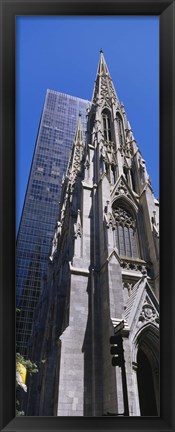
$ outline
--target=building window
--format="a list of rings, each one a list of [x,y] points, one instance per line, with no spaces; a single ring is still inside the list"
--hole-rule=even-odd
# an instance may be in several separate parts
[[[116,243],[119,253],[121,256],[125,256],[135,258],[139,257],[139,251],[137,235],[136,222],[133,217],[129,211],[121,207],[117,207],[114,211],[114,215],[116,223],[115,235]]]
[[[107,113],[103,113],[102,115],[103,123],[103,127],[104,137],[105,141],[111,141],[111,127],[109,115]]]
[[[117,120],[118,130],[119,142],[121,147],[124,146],[124,138],[123,125],[121,117],[118,114],[117,116]]]

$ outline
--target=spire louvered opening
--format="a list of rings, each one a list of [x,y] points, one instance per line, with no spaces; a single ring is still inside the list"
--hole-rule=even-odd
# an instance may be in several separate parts
[[[94,113],[90,116],[89,125],[89,143],[92,144],[94,143],[94,133],[95,117],[95,113]]]
[[[116,116],[117,124],[118,135],[120,146],[123,147],[124,145],[124,135],[123,122],[121,117],[119,113],[118,112]]]
[[[110,137],[112,136],[111,133],[111,117],[110,112],[106,109],[104,110],[103,110],[102,114],[103,130],[104,136],[104,140],[107,142],[111,142],[112,138]]]

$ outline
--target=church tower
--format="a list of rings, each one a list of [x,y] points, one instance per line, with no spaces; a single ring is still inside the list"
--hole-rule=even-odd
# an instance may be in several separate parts
[[[86,141],[84,143],[80,113],[71,156],[63,183],[59,218],[55,230],[50,257],[48,280],[45,290],[48,294],[47,314],[40,309],[39,320],[45,319],[45,330],[42,342],[41,356],[43,367],[39,377],[40,383],[40,395],[37,415],[78,416],[98,416],[107,415],[144,416],[159,415],[159,235],[159,204],[154,196],[145,162],[137,145],[123,105],[118,98],[102,50],[101,50],[91,105],[87,112],[87,124]],[[37,348],[33,338],[32,344],[34,353]],[[28,403],[29,411],[28,415],[33,414]]]

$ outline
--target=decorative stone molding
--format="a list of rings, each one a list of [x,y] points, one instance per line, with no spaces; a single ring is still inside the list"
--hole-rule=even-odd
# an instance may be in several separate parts
[[[111,201],[113,205],[116,199],[123,199],[127,200],[130,205],[131,207],[131,204],[136,212],[138,211],[138,203],[136,198],[130,189],[128,185],[125,180],[123,175],[121,175],[121,176],[116,183],[113,188],[111,192]]]
[[[82,233],[82,228],[80,214],[80,210],[78,210],[77,221],[74,225],[74,237],[77,238],[79,236],[81,239]]]
[[[81,183],[84,189],[87,189],[92,190],[93,188],[93,184],[90,184],[86,182],[83,180]]]
[[[123,181],[121,179],[120,185],[119,183],[118,188],[116,188],[115,192],[115,196],[123,195],[128,196],[130,196],[129,192],[125,185]]]
[[[115,220],[111,212],[107,212],[109,213],[104,215],[106,222],[107,229],[108,228],[111,226],[114,231],[116,225]]]
[[[128,296],[130,297],[134,284],[135,283],[131,283],[124,281],[123,284],[123,289],[127,289],[128,291]]]
[[[90,272],[89,269],[81,268],[72,266],[71,262],[69,262],[69,267],[72,274],[76,274],[80,275],[89,276]]]
[[[116,150],[115,145],[113,141],[107,141],[103,139],[102,143],[101,152],[104,162],[108,163],[115,166],[117,165]]]
[[[140,272],[144,275],[146,276],[147,272],[146,267],[146,263],[142,261],[138,262],[132,260],[132,261],[128,259],[122,259],[120,262],[120,264],[123,269],[136,271]]]

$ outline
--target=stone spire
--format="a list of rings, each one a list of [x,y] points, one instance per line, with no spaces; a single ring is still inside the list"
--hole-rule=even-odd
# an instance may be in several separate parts
[[[97,103],[101,104],[104,100],[108,106],[108,103],[110,106],[112,99],[114,102],[118,102],[118,98],[108,69],[104,56],[102,49],[100,51],[100,56],[95,83],[94,88],[92,100],[92,103],[96,105]]]
[[[83,156],[84,146],[83,139],[82,126],[81,115],[79,112],[79,115],[77,127],[75,135],[73,147],[69,165],[68,170],[68,177],[71,183],[73,184],[75,180],[77,173],[81,168],[82,154]]]
[[[63,178],[62,185],[62,193],[60,203],[60,218],[62,225],[64,220],[67,206],[67,202],[69,202],[68,196],[69,198],[70,194],[71,196],[70,202],[72,200],[72,196],[75,186],[77,175],[77,174],[81,172],[82,166],[82,164],[81,164],[84,151],[84,147],[82,127],[81,114],[79,113],[78,121],[73,144],[72,151],[70,155],[68,164],[65,177]]]

